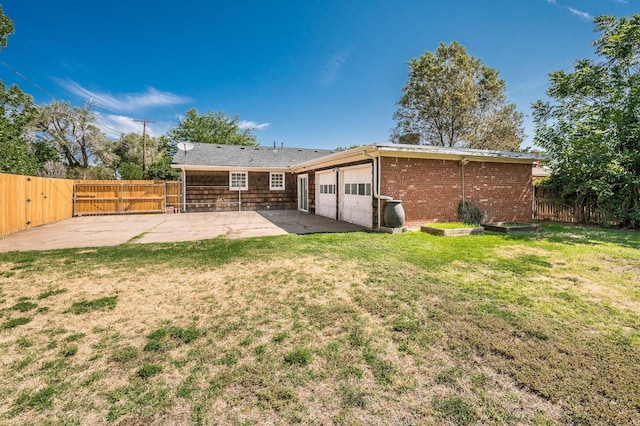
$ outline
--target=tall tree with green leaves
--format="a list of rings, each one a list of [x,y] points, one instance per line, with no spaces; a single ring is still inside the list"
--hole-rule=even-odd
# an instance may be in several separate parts
[[[14,23],[9,17],[5,15],[1,4],[0,7],[0,47],[6,47],[8,40],[8,36],[14,33],[15,30]]]
[[[106,153],[108,142],[106,135],[95,125],[95,117],[91,112],[91,104],[83,107],[74,107],[68,102],[55,101],[50,104],[39,106],[37,115],[32,123],[32,130],[33,136],[38,143],[48,145],[56,149],[68,167],[86,169],[98,163],[102,155]]]
[[[455,41],[449,44],[441,43],[435,52],[427,52],[418,58],[413,58],[409,63],[409,80],[403,88],[403,95],[398,102],[399,109],[393,114],[398,126],[391,131],[392,139],[397,142],[403,134],[419,134],[421,144],[449,147],[461,147],[515,151],[519,149],[524,137],[523,128],[523,114],[517,111],[515,105],[507,102],[505,96],[506,84],[499,76],[498,71],[485,65],[478,59],[469,55],[463,46]]]
[[[253,135],[250,129],[241,129],[238,115],[231,118],[224,112],[214,112],[210,111],[205,114],[199,114],[196,108],[191,108],[185,112],[185,118],[180,121],[177,127],[169,132],[169,136],[175,141],[185,141],[218,144],[245,145],[258,145],[257,137]]]
[[[537,101],[533,104],[536,144],[545,149],[551,157],[552,175],[544,185],[563,202],[584,206],[589,204],[594,205],[612,221],[628,227],[640,227],[640,14],[634,14],[629,17],[618,18],[609,16],[601,16],[594,19],[595,29],[601,36],[593,43],[599,60],[583,59],[575,63],[573,72],[558,71],[550,74],[550,88],[546,91],[552,102]]]
[[[170,167],[172,155],[175,150],[167,136],[155,137],[146,136],[146,143],[143,143],[143,136],[135,133],[122,134],[120,139],[109,143],[108,155],[102,157],[103,162],[115,170],[122,179],[140,179],[173,180],[180,178],[180,173]],[[142,167],[143,157],[146,162],[146,167]],[[147,151],[143,156],[143,149]]]
[[[36,173],[39,166],[38,161],[26,137],[26,131],[36,112],[32,97],[22,92],[17,85],[7,86],[0,80],[0,154],[0,172],[27,175],[32,175]],[[6,47],[9,35],[14,33],[14,23],[9,17],[5,15],[0,4],[0,47]]]
[[[23,92],[16,85],[6,86],[0,80],[0,153],[0,172],[27,175],[35,175],[39,167],[39,163],[27,138],[27,129],[36,112],[36,108],[31,97]]]

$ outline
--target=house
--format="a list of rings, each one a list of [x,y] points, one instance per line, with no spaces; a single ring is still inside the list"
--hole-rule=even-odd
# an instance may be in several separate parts
[[[384,225],[383,211],[387,200],[402,200],[408,226],[416,226],[426,222],[458,221],[457,206],[462,199],[475,202],[484,213],[486,221],[531,221],[533,200],[532,165],[541,158],[539,154],[466,149],[403,144],[376,143],[344,151],[278,147],[222,145],[196,143],[192,151],[176,153],[172,167],[183,170],[183,211],[295,209],[376,229]]]

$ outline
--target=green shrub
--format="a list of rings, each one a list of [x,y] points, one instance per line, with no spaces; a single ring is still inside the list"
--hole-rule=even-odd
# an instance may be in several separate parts
[[[458,207],[458,212],[459,220],[464,223],[473,224],[480,224],[482,221],[483,215],[478,205],[474,202],[465,200],[460,200]]]

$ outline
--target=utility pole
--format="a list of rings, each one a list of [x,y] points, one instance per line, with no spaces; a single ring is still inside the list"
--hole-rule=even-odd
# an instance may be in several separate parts
[[[154,123],[156,122],[151,120],[137,119],[132,120],[138,122],[143,122],[143,154],[142,167],[143,173],[146,169],[146,124],[149,123]]]

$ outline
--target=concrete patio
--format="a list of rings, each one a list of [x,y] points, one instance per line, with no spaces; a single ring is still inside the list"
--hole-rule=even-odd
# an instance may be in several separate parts
[[[76,217],[26,230],[0,238],[0,252],[39,250],[104,246],[113,246],[125,243],[152,243],[202,240],[220,237],[231,238],[245,238],[276,235],[339,232],[350,232],[364,230],[359,226],[293,210],[270,211],[263,211],[160,214],[90,216]]]

